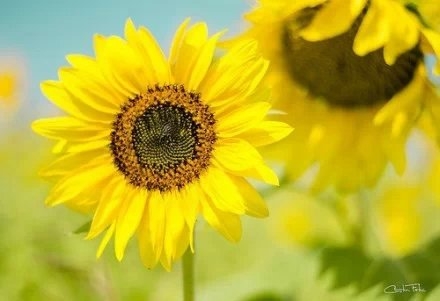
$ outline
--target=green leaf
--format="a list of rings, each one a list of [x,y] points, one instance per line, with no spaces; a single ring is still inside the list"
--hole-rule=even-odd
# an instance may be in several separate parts
[[[88,221],[79,227],[75,230],[72,232],[75,234],[80,234],[85,233],[89,231],[91,226],[92,220],[91,220],[89,221]]]
[[[352,285],[356,288],[358,292],[361,292],[378,285],[384,289],[391,285],[395,285],[398,289],[404,285],[418,283],[425,292],[414,292],[411,287],[407,287],[410,291],[389,294],[395,300],[408,300],[418,293],[420,300],[425,299],[440,283],[440,236],[424,248],[423,248],[412,254],[397,260],[385,257],[381,258],[372,257],[368,255],[360,249],[355,247],[337,248],[327,248],[322,250],[321,257],[321,275],[331,272],[334,276],[333,288],[336,289]]]
[[[336,278],[334,285],[334,288],[339,288],[347,286],[354,282],[361,283],[364,274],[370,263],[369,258],[361,251],[355,248],[325,248],[322,254],[322,260],[321,273],[324,273],[329,270],[334,270]]]

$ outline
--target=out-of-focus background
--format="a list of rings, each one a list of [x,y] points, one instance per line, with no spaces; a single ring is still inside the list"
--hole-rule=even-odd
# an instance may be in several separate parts
[[[0,2],[0,300],[16,301],[101,300],[165,301],[181,300],[181,268],[178,262],[170,274],[159,267],[151,271],[144,268],[138,256],[135,244],[131,244],[123,261],[117,262],[110,247],[99,261],[94,258],[99,241],[85,241],[82,234],[72,233],[90,218],[61,207],[45,208],[44,200],[50,185],[37,178],[37,170],[51,159],[49,151],[51,144],[31,133],[29,124],[34,119],[60,113],[40,94],[39,83],[45,79],[57,79],[57,69],[66,63],[64,56],[70,53],[92,54],[92,37],[94,33],[122,35],[125,20],[130,16],[136,24],[148,26],[164,49],[168,49],[175,30],[182,20],[189,16],[195,21],[203,20],[208,22],[211,34],[227,27],[233,34],[245,27],[240,16],[251,7],[250,1],[160,0],[33,1],[17,0]],[[439,177],[440,164],[437,147],[416,131],[408,144],[411,165],[403,178],[398,178],[390,172],[373,192],[364,192],[344,198],[330,195],[317,199],[304,193],[299,186],[263,191],[271,208],[271,216],[264,221],[243,217],[244,233],[242,241],[234,246],[203,223],[197,225],[196,270],[197,300],[204,301],[382,300],[414,299],[440,300],[440,288],[436,288],[438,283],[440,248],[436,238],[440,230],[440,190],[436,181]],[[382,292],[387,285],[412,283],[414,279],[427,279],[420,285],[430,289],[427,293],[393,295]]]

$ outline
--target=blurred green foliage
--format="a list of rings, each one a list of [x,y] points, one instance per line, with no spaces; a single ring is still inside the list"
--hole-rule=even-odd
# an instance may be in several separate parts
[[[326,248],[322,250],[321,257],[322,267],[321,274],[329,273],[333,273],[334,277],[333,287],[335,289],[347,286],[354,285],[359,292],[364,291],[376,286],[385,288],[391,285],[401,286],[407,284],[420,284],[420,287],[426,292],[413,292],[411,288],[406,292],[391,294],[393,300],[409,300],[417,294],[420,301],[424,300],[433,292],[440,282],[440,238],[437,238],[428,245],[420,249],[415,253],[411,254],[399,259],[394,259],[383,257],[375,258],[367,254],[357,247],[337,248]]]
[[[111,249],[106,251],[101,259],[96,260],[94,255],[100,240],[84,241],[84,233],[73,234],[81,226],[86,227],[90,217],[73,212],[62,206],[47,209],[44,204],[44,198],[50,188],[49,184],[41,181],[37,176],[37,170],[50,160],[49,147],[28,131],[2,134],[0,141],[0,160],[1,164],[0,181],[0,300],[17,301],[61,300],[108,301],[168,301],[181,300],[181,265],[177,263],[169,274],[160,268],[149,270],[142,266],[134,240],[130,245],[123,262],[117,262]],[[439,246],[438,241],[418,255],[411,255],[403,260],[410,272],[398,274],[400,262],[379,261],[347,246],[333,246],[309,248],[286,246],[278,242],[269,226],[277,221],[277,215],[273,214],[268,220],[244,218],[243,240],[237,244],[230,244],[202,221],[197,224],[196,269],[196,293],[198,301],[290,301],[327,300],[332,301],[405,300],[423,297],[429,301],[439,300],[440,290],[433,287],[438,283]],[[400,283],[418,280],[428,292],[417,294],[384,294],[383,289],[390,283]],[[282,204],[268,193],[268,201],[272,213]],[[433,262],[424,260],[427,251],[430,255]]]

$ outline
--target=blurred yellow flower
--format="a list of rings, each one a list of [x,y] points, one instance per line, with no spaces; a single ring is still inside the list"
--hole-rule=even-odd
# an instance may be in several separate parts
[[[348,192],[375,185],[389,161],[398,173],[403,173],[406,164],[405,143],[423,108],[427,108],[434,117],[440,116],[440,97],[434,93],[433,87],[427,78],[423,58],[428,53],[440,56],[440,34],[423,26],[417,16],[406,8],[399,0],[304,0],[300,1],[280,0],[260,0],[259,5],[244,17],[253,24],[250,29],[227,44],[251,37],[256,39],[263,54],[271,63],[265,82],[273,87],[274,108],[288,113],[279,115],[279,120],[290,122],[295,128],[295,132],[278,146],[269,150],[275,158],[282,158],[287,164],[287,174],[292,179],[298,178],[315,163],[319,168],[311,188],[321,190],[332,186],[339,190]]]
[[[17,80],[16,75],[11,72],[1,72],[0,75],[0,98],[7,102],[12,102],[12,99],[15,93],[15,91],[17,87]]]
[[[312,197],[302,193],[285,190],[273,196],[272,200],[272,204],[277,204],[273,210],[271,217],[273,224],[274,235],[277,239],[286,243],[309,248],[326,245],[340,246],[348,243],[350,238],[336,212],[337,211],[324,201]]]
[[[377,221],[379,224],[379,229],[382,229],[380,235],[385,251],[392,256],[397,257],[402,257],[410,253],[415,250],[420,246],[423,228],[423,215],[420,206],[422,203],[422,196],[420,187],[402,186],[388,187],[381,196],[376,200],[377,212]]]
[[[243,177],[253,178],[278,186],[277,176],[265,163],[255,147],[276,142],[291,132],[291,128],[284,123],[264,120],[270,106],[265,100],[267,93],[258,87],[269,63],[258,54],[256,42],[243,41],[212,64],[217,42],[222,32],[209,37],[206,23],[198,23],[188,28],[189,18],[177,29],[167,61],[153,35],[144,27],[136,28],[130,19],[125,24],[125,37],[94,35],[95,58],[82,55],[70,55],[66,58],[72,66],[59,69],[60,81],[44,81],[41,86],[43,93],[69,116],[36,120],[31,127],[40,135],[59,141],[53,150],[60,157],[41,172],[43,176],[57,181],[45,202],[51,206],[63,203],[81,210],[95,212],[87,238],[91,239],[106,231],[98,252],[98,257],[114,234],[116,259],[122,260],[129,239],[136,233],[143,262],[149,269],[160,262],[168,271],[174,261],[180,258],[190,245],[193,252],[193,230],[197,216],[201,213],[206,221],[230,241],[239,241],[241,234],[240,215],[246,214],[257,217],[266,217],[269,213],[260,195]]]
[[[366,202],[371,204],[369,213],[371,224],[370,228],[372,236],[370,242],[381,249],[375,251],[383,252],[392,257],[403,257],[418,250],[440,234],[440,191],[438,187],[440,160],[440,151],[432,138],[427,131],[417,131],[411,141],[410,146],[414,152],[417,146],[417,152],[412,155],[409,168],[401,178],[394,177],[384,178],[376,189],[371,193],[371,199]],[[376,248],[371,244],[372,249]]]
[[[15,55],[7,54],[0,53],[0,110],[2,119],[12,116],[18,108],[24,93],[24,69],[22,59],[21,59]]]

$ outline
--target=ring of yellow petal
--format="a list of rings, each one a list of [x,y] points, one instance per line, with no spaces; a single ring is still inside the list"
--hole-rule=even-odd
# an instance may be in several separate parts
[[[418,45],[398,57],[393,65],[387,65],[384,59],[383,48],[378,49],[363,56],[356,55],[353,50],[353,43],[359,28],[368,10],[368,4],[356,19],[349,30],[337,36],[323,40],[310,42],[300,37],[299,32],[310,24],[313,18],[322,6],[318,6],[304,9],[286,20],[282,40],[283,54],[290,77],[316,97],[322,97],[327,102],[333,105],[349,108],[365,106],[372,106],[376,104],[386,102],[403,89],[412,81],[416,70],[422,60],[423,55]]]
[[[201,173],[209,167],[211,155],[216,140],[215,125],[215,119],[208,106],[203,104],[198,93],[186,91],[183,85],[157,85],[153,87],[148,87],[146,92],[136,96],[123,104],[113,123],[110,147],[114,163],[118,169],[132,185],[149,190],[169,191],[175,189],[179,189],[199,178]]]

